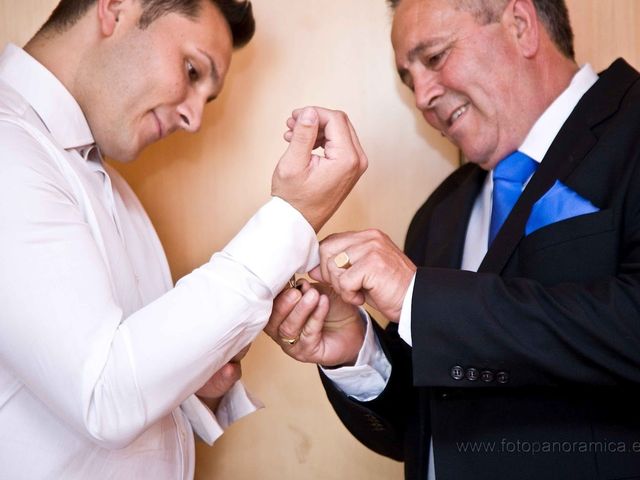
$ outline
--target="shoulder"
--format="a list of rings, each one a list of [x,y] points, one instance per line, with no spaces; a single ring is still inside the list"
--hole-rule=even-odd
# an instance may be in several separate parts
[[[14,205],[21,199],[26,201],[27,197],[42,198],[43,194],[50,194],[61,195],[70,200],[73,196],[72,189],[51,156],[50,146],[45,145],[41,140],[43,134],[32,120],[15,112],[10,113],[3,109],[0,113],[0,196],[9,200],[6,205]]]
[[[21,95],[8,85],[1,80],[0,81],[0,114],[11,115],[15,115],[19,117],[24,117],[26,113],[30,108],[29,104]]]

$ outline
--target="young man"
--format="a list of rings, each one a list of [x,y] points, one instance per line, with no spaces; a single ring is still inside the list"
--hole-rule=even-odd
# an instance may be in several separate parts
[[[329,282],[347,304],[321,296],[306,283],[301,301],[295,292],[285,292],[277,300],[267,331],[294,358],[340,368],[325,370],[323,380],[330,399],[342,421],[366,446],[405,463],[407,479],[497,479],[640,478],[640,423],[633,413],[640,399],[640,242],[640,74],[620,59],[598,77],[588,64],[579,69],[573,58],[572,36],[566,6],[562,0],[394,0],[393,44],[400,78],[412,91],[425,120],[460,148],[470,162],[455,171],[430,197],[411,222],[404,254],[381,232],[370,231],[333,235],[321,243],[321,265],[311,276]],[[367,328],[349,306],[366,301],[392,321],[386,332],[370,322]],[[297,339],[293,345],[281,342],[280,337]]]
[[[121,177],[103,161],[103,155],[119,161],[132,161],[144,147],[179,129],[195,132],[199,128],[205,103],[214,99],[222,88],[233,46],[243,46],[254,34],[250,3],[231,0],[62,0],[47,23],[23,49],[9,44],[0,58],[0,296],[3,304],[0,325],[0,459],[3,478],[30,479],[190,479],[194,470],[194,429],[209,444],[233,421],[257,408],[240,383],[239,360],[268,319],[273,299],[295,271],[306,271],[317,263],[316,231],[326,222],[366,168],[366,160],[344,114],[314,107],[294,112],[299,125],[286,135],[290,142],[273,175],[272,198],[226,247],[172,288],[167,262],[157,237],[140,203]],[[328,148],[327,159],[311,155],[316,142]]]

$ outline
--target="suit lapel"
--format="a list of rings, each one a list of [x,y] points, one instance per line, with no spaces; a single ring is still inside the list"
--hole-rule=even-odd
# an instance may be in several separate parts
[[[493,242],[478,271],[500,273],[508,262],[523,237],[525,227],[534,203],[558,180],[565,181],[598,141],[593,131],[594,127],[614,114],[619,108],[621,100],[625,93],[638,78],[638,73],[625,62],[619,59],[611,67],[601,74],[600,78],[582,98],[559,132],[538,169],[527,186]]]
[[[478,167],[473,167],[467,177],[453,190],[453,194],[449,196],[435,207],[430,224],[434,226],[425,246],[425,266],[459,268],[461,263],[468,221],[476,198],[480,192],[487,172]]]

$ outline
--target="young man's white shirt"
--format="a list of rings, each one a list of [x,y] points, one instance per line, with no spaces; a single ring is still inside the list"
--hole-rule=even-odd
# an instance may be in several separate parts
[[[215,415],[191,393],[260,333],[270,314],[273,299],[295,271],[306,272],[318,263],[316,234],[299,212],[279,198],[270,199],[223,250],[173,286],[165,254],[143,207],[123,179],[101,159],[85,117],[73,97],[50,72],[20,48],[8,44],[0,59],[0,348],[0,477],[14,479],[192,479],[194,472],[194,431],[211,444],[230,423],[260,407],[239,381],[223,399]]]

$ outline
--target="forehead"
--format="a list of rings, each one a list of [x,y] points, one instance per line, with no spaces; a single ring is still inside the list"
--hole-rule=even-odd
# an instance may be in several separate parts
[[[202,41],[202,48],[208,48],[207,53],[213,60],[221,74],[225,74],[231,61],[231,54],[233,50],[233,39],[229,25],[220,11],[212,2],[208,1],[201,2],[202,8],[196,21],[199,25],[200,42]]]
[[[203,1],[198,16],[194,18],[187,17],[178,13],[170,13],[158,19],[150,24],[149,29],[156,27],[160,34],[169,42],[182,49],[190,51],[197,50],[211,58],[217,71],[222,77],[227,72],[231,58],[232,48],[232,37],[230,29],[224,17],[217,7],[211,1]]]
[[[456,8],[455,0],[402,0],[397,7],[394,14],[391,38],[396,55],[408,52],[419,44],[427,47],[444,42],[456,35],[465,24],[475,23],[473,16],[469,11]]]

